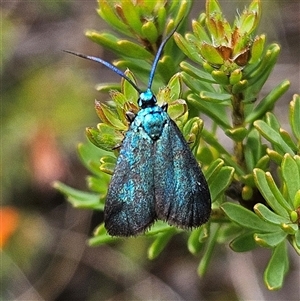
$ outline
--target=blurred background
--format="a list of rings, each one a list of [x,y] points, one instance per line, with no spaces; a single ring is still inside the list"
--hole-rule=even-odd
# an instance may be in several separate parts
[[[85,127],[96,125],[99,121],[94,110],[94,99],[105,101],[110,97],[106,94],[98,94],[94,88],[98,82],[120,82],[118,76],[98,64],[75,58],[60,51],[67,49],[97,56],[109,61],[114,60],[114,55],[105,51],[83,36],[86,29],[105,30],[107,26],[96,13],[97,4],[95,0],[77,1],[47,1],[43,0],[29,1],[1,1],[1,152],[2,156],[1,169],[1,272],[0,300],[88,300],[232,300],[300,300],[300,265],[298,256],[291,251],[290,271],[286,277],[285,286],[279,292],[270,292],[263,286],[262,275],[270,254],[270,250],[261,248],[245,254],[237,254],[222,246],[217,250],[207,275],[201,279],[195,274],[200,259],[189,254],[182,236],[175,237],[158,259],[151,261],[146,259],[148,241],[142,237],[126,239],[114,244],[94,248],[88,247],[86,242],[94,227],[102,221],[102,214],[72,208],[59,193],[52,188],[52,181],[59,180],[79,189],[85,189],[85,177],[87,173],[77,158],[76,149],[78,142],[85,142]],[[262,0],[263,12],[259,33],[267,33],[268,43],[277,42],[283,47],[278,64],[262,93],[266,92],[284,79],[291,80],[291,87],[274,110],[279,113],[284,128],[288,130],[288,104],[294,94],[300,91],[300,0],[272,1]],[[237,7],[241,11],[250,1],[221,1],[221,5],[227,18],[232,21]],[[195,1],[191,18],[196,18],[205,8],[205,1]]]

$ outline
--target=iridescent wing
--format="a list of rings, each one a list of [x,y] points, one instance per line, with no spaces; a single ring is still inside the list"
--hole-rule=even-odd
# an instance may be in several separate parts
[[[211,210],[211,201],[210,194],[207,183],[199,166],[184,138],[174,121],[169,118],[160,137],[155,144],[154,167],[154,179],[156,206],[156,213],[159,219],[166,220],[169,224],[184,228],[188,228],[197,227],[206,222],[209,218]]]
[[[150,138],[146,135],[142,128],[137,126],[133,121],[130,127],[124,138],[113,176],[110,183],[105,205],[104,214],[105,227],[110,235],[117,236],[133,236],[145,231],[154,221],[156,218],[154,196],[153,167],[153,143]]]

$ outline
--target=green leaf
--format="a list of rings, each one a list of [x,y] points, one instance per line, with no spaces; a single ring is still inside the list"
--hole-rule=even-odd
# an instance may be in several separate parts
[[[174,55],[172,52],[168,55],[167,56],[167,52],[165,52],[166,54],[162,56],[162,57],[159,61],[156,72],[157,73],[160,75],[163,80],[163,85],[166,85],[171,77],[178,71],[177,63],[174,62]],[[162,86],[161,84],[160,87]]]
[[[98,193],[100,198],[102,199],[106,196],[107,192],[108,185],[104,185],[106,184],[106,181],[103,180],[103,177],[99,178],[94,176],[88,176],[86,180],[88,186],[91,191]]]
[[[140,82],[146,83],[148,82],[149,74],[151,66],[147,61],[138,59],[128,58],[126,59],[122,59],[115,61],[114,60],[114,65],[121,70],[126,68],[130,70],[132,73],[140,75],[139,76],[139,78],[138,78]],[[156,80],[153,86],[157,83],[156,82],[160,77],[160,76],[157,72],[156,76]]]
[[[141,21],[141,18],[138,5],[134,5],[132,1],[130,0],[121,0],[121,6],[122,12],[125,18],[128,25],[139,35],[143,38],[144,38],[142,31],[142,27],[143,25]]]
[[[176,73],[174,76],[173,75],[169,81],[167,86],[171,89],[172,95],[171,94],[171,99],[175,100],[180,98],[182,94],[182,82],[181,75],[180,73]]]
[[[275,212],[279,213],[281,212],[281,215],[288,216],[288,212],[289,212],[294,209],[293,208],[291,204],[286,200],[278,188],[272,176],[268,171],[265,175],[267,181],[270,188],[278,203],[284,208],[285,208],[285,211],[281,210],[283,209],[279,207],[276,209],[281,211],[277,212],[277,211]],[[273,207],[272,207],[273,209],[275,208]]]
[[[170,103],[169,102],[168,109],[168,113],[171,118],[171,119],[176,120],[184,115],[187,111],[187,105],[185,101],[181,99],[177,99],[179,100],[174,101]],[[165,100],[164,104],[166,102]]]
[[[191,90],[197,94],[201,92],[201,91],[205,91],[216,92],[214,88],[211,84],[201,80],[198,80],[197,77],[196,77],[185,72],[182,72],[182,78],[184,82]]]
[[[109,175],[113,175],[113,173],[115,168],[116,162],[116,158],[111,156],[103,156],[102,158],[101,156],[100,163],[101,163],[99,168],[101,171],[102,172]]]
[[[226,153],[224,155],[223,153],[223,157],[222,155],[224,161],[227,165],[232,166],[235,170],[236,174],[239,176],[245,176],[245,172],[232,156]]]
[[[109,33],[101,32],[101,33],[94,31],[87,31],[85,35],[93,41],[99,44],[104,47],[109,49],[115,53],[122,56],[129,57],[134,59],[149,60],[153,60],[153,55],[143,47],[137,44],[127,40],[121,40]]]
[[[254,233],[254,231],[250,231],[240,235],[230,242],[230,247],[233,251],[238,252],[246,252],[252,250],[257,247],[257,245],[253,237]]]
[[[197,68],[194,66],[184,61],[180,63],[180,67],[183,68],[181,69],[190,75],[202,81],[204,81],[210,83],[216,83],[212,76],[208,73],[202,70]]]
[[[110,126],[107,125],[103,123],[99,123],[97,127],[99,128],[97,130],[92,128],[87,128],[86,131],[87,136],[92,143],[98,147],[102,149],[107,151],[111,151],[116,145],[120,145],[123,139],[123,135],[118,131],[117,131]]]
[[[128,26],[122,22],[119,18],[115,13],[111,6],[110,6],[108,1],[104,0],[99,0],[99,9],[97,9],[97,11],[101,18],[105,21],[111,26],[116,29],[120,32],[130,36],[132,36],[132,34],[128,28]]]
[[[158,33],[162,33],[165,27],[167,16],[166,8],[162,5],[160,5],[157,11],[157,16],[156,14],[157,20],[157,25]],[[150,0],[149,2],[151,2]]]
[[[203,128],[201,133],[201,137],[210,145],[214,148],[221,154],[225,154],[228,156],[230,156],[228,152],[223,146],[216,138],[214,134],[211,133],[204,128]]]
[[[219,232],[218,238],[217,240],[219,244],[226,244],[229,242],[227,241],[232,241],[235,237],[239,236],[243,233],[245,232],[244,229],[235,223],[228,222],[228,219],[220,209],[218,209],[213,211],[211,221],[213,222],[216,215],[218,220],[219,221],[223,221],[222,227],[221,228]]]
[[[273,43],[269,48],[261,61],[256,67],[248,73],[245,67],[244,73],[244,77],[248,82],[248,86],[247,90],[245,94],[245,99],[250,99],[257,98],[258,93],[260,92],[262,87],[268,78],[274,67],[277,61],[279,55],[280,49],[279,45]]]
[[[247,135],[248,134],[248,130],[244,127],[238,127],[236,128],[232,128],[225,131],[225,134],[229,137],[233,139],[234,141],[238,142],[242,142]]]
[[[288,235],[287,233],[283,231],[278,231],[280,232],[266,233],[256,233],[254,236],[256,243],[263,247],[270,247],[272,248],[276,246],[282,242],[287,236]]]
[[[194,20],[192,20],[192,24],[193,32],[196,37],[199,41],[203,41],[204,42],[209,43],[211,42],[209,37],[205,29],[198,21]]]
[[[257,16],[255,12],[250,12],[247,10],[246,9],[240,17],[240,34],[242,35],[247,34],[251,34],[255,29],[257,25]]]
[[[241,180],[244,185],[245,183],[245,186],[249,187],[250,190],[251,188],[253,193],[253,189],[250,187],[254,187],[255,185],[253,174],[252,173],[250,174],[246,174],[242,176],[241,175]],[[242,191],[243,193],[243,190]]]
[[[297,163],[299,171],[299,175],[300,173],[300,155],[295,155],[294,158],[296,163]]]
[[[230,85],[234,85],[239,83],[242,79],[243,74],[242,73],[241,69],[239,68],[237,69],[236,69],[230,73],[229,82],[230,80]]]
[[[203,276],[206,272],[211,259],[213,254],[213,251],[216,245],[219,231],[221,227],[221,225],[215,224],[211,224],[210,236],[209,237],[207,243],[205,247],[204,253],[200,261],[197,271],[198,275]]]
[[[196,154],[196,158],[200,161],[205,165],[209,165],[208,166],[213,162],[215,158],[213,153],[213,149],[209,147],[205,146],[199,146]],[[202,134],[201,137],[203,137]]]
[[[282,138],[288,146],[296,152],[297,150],[297,146],[294,142],[291,136],[290,135],[287,131],[282,129],[281,127],[280,130],[280,134]]]
[[[256,214],[264,220],[268,222],[276,225],[280,225],[283,223],[289,223],[291,222],[290,219],[280,216],[273,212],[264,205],[259,203],[254,206],[254,210]]]
[[[300,249],[300,231],[297,231],[296,235],[295,236],[296,241],[295,239],[295,241],[299,249]]]
[[[224,63],[224,59],[223,58],[215,47],[209,44],[205,43],[203,43],[200,49],[200,53],[205,60],[209,63],[213,65],[221,65]]]
[[[278,56],[280,52],[280,46],[275,43],[270,45],[269,46],[265,54],[259,63],[253,70],[251,67],[249,72],[246,68],[244,71],[244,75],[245,79],[249,80],[249,84],[250,86],[259,83],[259,85],[257,88],[259,92],[259,86],[261,88],[264,82],[265,82],[276,63]]]
[[[245,118],[245,122],[247,123],[251,123],[256,120],[260,119],[267,112],[272,110],[276,101],[287,91],[290,86],[290,82],[286,80],[282,82],[274,88],[272,90],[268,95],[264,97],[249,115]]]
[[[192,5],[191,1],[185,0],[177,2],[178,6],[178,10],[175,14],[174,12],[174,24],[178,24],[183,18],[185,18],[190,11],[191,5]],[[176,4],[176,0],[174,3]]]
[[[272,177],[269,172],[265,173],[265,172],[259,169],[255,168],[253,171],[255,183],[264,198],[273,210],[278,214],[286,218],[289,218],[289,213],[286,205],[286,201],[284,199],[282,195],[272,178]]]
[[[250,4],[248,10],[250,12],[256,15],[257,17],[256,24],[257,22],[256,26],[258,25],[261,15],[262,6],[260,1],[258,0],[253,0]]]
[[[295,235],[293,236],[289,236],[288,238],[290,243],[293,247],[296,252],[297,252],[298,256],[300,256],[300,231],[297,231]]]
[[[184,54],[189,58],[194,61],[198,63],[202,63],[203,61],[203,60],[199,54],[195,46],[186,41],[185,37],[184,39],[180,34],[175,32],[173,36],[174,39],[177,45]]]
[[[98,83],[95,87],[96,91],[101,92],[109,92],[113,90],[120,90],[120,84],[118,83]]]
[[[263,154],[264,153],[262,149],[263,147],[261,141],[261,139],[259,133],[256,129],[253,128],[249,133],[247,139],[246,144],[244,150],[245,154],[244,152],[246,163],[247,169],[251,172],[258,162]]]
[[[242,80],[232,86],[232,92],[233,94],[237,94],[245,91],[248,86],[248,81],[246,80]]]
[[[157,235],[154,241],[151,245],[148,250],[148,257],[151,261],[152,260],[159,256],[159,255],[164,249],[168,243],[171,238],[173,237],[176,232],[177,231],[173,228],[170,228],[168,231],[162,232],[158,234]]]
[[[188,102],[195,106],[197,108],[202,112],[209,116],[210,118],[222,127],[222,128],[227,129],[231,128],[231,126],[227,117],[224,106],[216,106],[215,103],[212,103],[204,101],[203,100],[202,98],[195,94],[192,94],[187,97]]]
[[[212,181],[211,176],[212,178],[214,174],[218,174],[218,173],[222,168],[224,165],[224,161],[221,159],[219,158],[211,162],[211,164],[209,165],[207,170],[206,170],[205,174],[207,181]]]
[[[283,155],[278,153],[278,152],[273,150],[269,148],[267,148],[266,151],[267,155],[269,156],[271,160],[275,162],[276,164],[280,166],[283,159]]]
[[[99,194],[96,194],[88,192],[83,192],[83,191],[72,188],[58,181],[54,182],[53,187],[58,190],[66,196],[68,201],[76,208],[86,209],[99,210],[103,211],[104,209],[104,203],[100,203],[100,198]]]
[[[289,202],[292,206],[296,193],[300,188],[300,175],[299,170],[297,164],[291,155],[287,154],[286,154],[283,159],[281,167],[282,167],[282,175],[286,185],[289,198]]]
[[[251,50],[251,57],[249,63],[250,64],[255,64],[259,62],[263,54],[265,42],[266,37],[263,33],[262,35],[256,37],[252,45]]]
[[[210,186],[210,190],[212,201],[216,200],[219,196],[223,194],[226,189],[228,188],[231,183],[233,179],[234,173],[234,168],[228,166],[224,166],[218,173],[214,173],[210,178],[211,185]]]
[[[121,86],[123,95],[124,93],[124,98],[128,101],[136,102],[139,96],[139,94],[136,90],[128,81],[123,78],[122,77]],[[134,75],[131,71],[127,69],[124,73],[129,78],[136,84],[138,84]]]
[[[191,253],[195,255],[196,254],[201,250],[203,246],[203,242],[209,237],[208,228],[206,225],[203,225],[203,226],[196,229],[192,231],[190,235],[187,243],[188,249]]]
[[[88,170],[98,177],[102,177],[103,175],[99,168],[100,164],[100,158],[111,153],[98,148],[90,142],[86,143],[80,143],[78,146],[78,153],[80,158],[82,162]]]
[[[97,101],[96,103],[95,101],[95,105],[98,116],[100,117],[103,122],[118,130],[122,131],[127,130],[127,125],[126,125],[121,121],[120,120],[115,111],[110,107],[105,104],[101,103]]]
[[[207,1],[206,2],[206,10],[207,16],[208,14],[210,18],[211,14],[213,17],[215,14],[220,15],[218,14],[222,15],[222,11],[218,1],[216,0],[209,0]]]
[[[269,223],[267,223],[260,219],[256,214],[249,210],[239,205],[232,203],[227,202],[223,204],[222,204],[221,208],[225,213],[228,217],[231,220],[243,227],[261,232],[261,231],[266,232],[278,232],[280,229],[280,227],[274,225]]]
[[[200,142],[201,134],[203,127],[203,122],[200,118],[196,117],[189,119],[184,125],[182,132],[184,135],[191,149],[192,150],[193,150],[198,147]]]
[[[221,85],[225,86],[229,85],[229,78],[227,74],[223,71],[219,70],[213,70],[211,73],[212,76],[217,83]]]
[[[281,288],[283,284],[284,277],[287,272],[289,267],[289,263],[286,245],[284,241],[274,248],[271,258],[264,273],[264,281],[269,290],[277,290]]]
[[[293,235],[295,235],[299,229],[298,224],[293,224],[290,222],[285,224],[283,223],[281,224],[281,228],[287,233]]]
[[[205,101],[213,103],[222,104],[224,104],[229,105],[231,102],[231,96],[230,94],[220,93],[213,93],[205,91],[201,91],[203,92],[200,92],[200,98]]]
[[[295,209],[300,208],[300,189],[296,192],[294,200],[293,205]]]
[[[181,232],[184,230],[177,229],[172,226],[168,225],[166,222],[159,220],[157,220],[151,228],[146,232],[145,233],[146,236],[153,236],[163,232],[170,231],[171,228],[176,230],[177,232]]]
[[[255,128],[260,132],[262,136],[263,136],[268,140],[275,145],[284,153],[288,153],[292,155],[294,154],[294,152],[289,146],[282,138],[278,132],[277,132],[265,122],[261,120],[258,120],[254,122],[254,124]]]
[[[97,227],[94,233],[94,237],[90,238],[88,242],[89,242],[89,245],[94,247],[97,246],[113,242],[118,240],[121,239],[117,237],[113,237],[108,234],[104,226],[104,224],[101,224],[101,225]]]
[[[293,99],[290,103],[290,111],[289,118],[292,129],[295,136],[298,140],[298,145],[300,145],[300,96],[295,94],[293,97]]]
[[[141,46],[132,42],[125,40],[119,40],[116,46],[119,52],[120,50],[123,56],[124,54],[124,56],[136,59],[147,60],[151,60],[153,59],[153,55],[144,48]]]
[[[110,91],[110,96],[112,100],[115,104],[116,106],[116,110],[117,114],[122,122],[122,123],[127,124],[128,122],[128,121],[124,112],[125,109],[126,111],[126,105],[127,107],[128,103],[127,99],[124,94],[118,91]],[[122,89],[123,91],[123,88]]]
[[[268,125],[274,129],[274,130],[279,132],[280,130],[280,123],[277,118],[273,113],[269,112],[267,112],[265,116],[265,120]]]
[[[92,30],[87,30],[85,34],[88,38],[100,45],[105,47],[116,52],[117,54],[121,54],[122,52],[118,50],[117,43],[119,39],[115,36],[112,34],[105,32],[100,32],[102,33]]]

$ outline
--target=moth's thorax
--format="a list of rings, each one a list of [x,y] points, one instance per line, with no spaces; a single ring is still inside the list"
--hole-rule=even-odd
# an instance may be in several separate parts
[[[155,141],[156,140],[160,138],[161,134],[166,123],[169,117],[168,116],[166,112],[160,107],[156,105],[155,105],[151,107],[142,108],[138,113],[134,120],[134,125],[137,129],[142,128],[151,139]]]

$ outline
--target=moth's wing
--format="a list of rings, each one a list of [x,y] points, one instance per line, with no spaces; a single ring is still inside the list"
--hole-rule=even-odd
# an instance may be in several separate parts
[[[142,128],[137,129],[132,124],[123,141],[122,145],[115,169],[109,187],[104,212],[104,218],[105,226],[109,234],[115,236],[133,236],[144,231],[153,223],[156,218],[154,196],[153,167],[153,144],[148,136],[147,137]]]
[[[156,211],[158,218],[166,221],[170,224],[183,228],[190,228],[199,226],[208,220],[211,212],[211,201],[210,194],[207,183],[199,166],[184,138],[174,121],[169,118],[160,137],[155,144],[154,178],[156,205]]]

